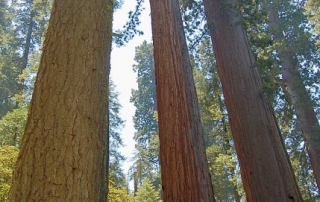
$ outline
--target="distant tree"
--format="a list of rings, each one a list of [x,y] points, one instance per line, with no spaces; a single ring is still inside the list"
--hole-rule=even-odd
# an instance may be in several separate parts
[[[159,192],[155,190],[155,188],[151,182],[147,177],[143,182],[141,186],[139,188],[134,199],[135,202],[161,202],[159,195]]]
[[[11,10],[7,4],[8,1],[0,1],[1,6],[0,13],[0,36],[1,34],[0,43],[0,101],[1,105],[0,110],[0,118],[5,115],[8,111],[12,111],[17,105],[14,97],[21,89],[22,85],[18,82],[18,78],[21,73],[19,65],[19,61],[20,56],[18,51],[17,39],[14,28],[11,18]]]
[[[136,48],[135,60],[137,64],[134,64],[133,69],[138,75],[137,80],[138,86],[138,90],[132,90],[130,101],[133,103],[136,108],[135,114],[133,120],[134,126],[137,131],[134,138],[139,145],[147,148],[150,144],[150,140],[153,134],[157,135],[158,127],[157,122],[154,118],[154,113],[156,110],[156,97],[154,67],[153,50],[153,46],[145,41],[141,45]],[[156,154],[150,161],[157,163],[158,159]]]
[[[104,152],[106,152],[106,124],[108,92],[108,77],[110,61],[113,1],[81,1],[68,0],[54,2],[50,20],[45,40],[42,54],[25,130],[17,163],[13,175],[9,197],[9,201],[37,201],[41,200],[86,201],[104,201],[107,197],[107,176],[105,171],[107,167],[103,163]]]
[[[123,172],[121,166],[125,158],[119,151],[119,148],[123,146],[123,142],[121,136],[121,130],[124,124],[124,120],[120,116],[120,112],[121,106],[118,99],[118,92],[116,91],[116,87],[112,80],[110,80],[109,87],[109,141],[109,180],[109,185],[111,180],[115,188],[120,188],[126,191],[127,187],[126,177]]]
[[[0,118],[8,112],[18,107],[21,100],[17,99],[16,96],[22,94],[22,92],[26,90],[28,83],[23,80],[25,76],[20,79],[20,75],[32,64],[29,61],[29,57],[37,53],[42,45],[42,39],[49,17],[51,5],[51,1],[28,0],[24,1],[12,1],[8,4],[9,1],[5,2],[2,8],[5,8],[3,19],[5,22],[1,23],[2,27],[0,45],[0,99],[2,106],[0,109]]]
[[[150,0],[151,10],[153,40],[156,82],[157,105],[158,115],[160,147],[160,158],[163,200],[166,201],[215,201],[207,161],[205,150],[204,137],[203,129],[200,122],[199,110],[188,50],[184,33],[178,0],[168,0],[162,1],[154,0]]]
[[[20,90],[15,95],[13,100],[19,103],[15,107],[12,111],[8,111],[0,120],[0,145],[11,145],[15,146],[20,147],[20,144],[26,122],[30,101],[32,94],[34,88],[35,76],[38,70],[39,62],[39,54],[36,53],[29,56],[29,64],[28,68],[24,69],[22,74],[20,74],[18,78],[18,82],[25,82],[24,89]]]
[[[52,0],[41,1],[39,0],[27,0],[23,1],[11,1],[11,9],[13,13],[11,19],[15,26],[15,33],[17,36],[16,42],[18,45],[17,50],[22,53],[19,62],[20,73],[21,72],[28,67],[29,63],[28,59],[30,55],[38,51],[39,51],[39,45],[42,44],[42,38],[47,26],[50,15],[51,6]]]
[[[148,43],[145,40],[140,46],[136,47],[135,59],[136,63],[133,65],[133,69],[138,75],[137,79],[138,89],[132,91],[130,100],[136,108],[135,114],[133,118],[134,127],[136,130],[134,137],[136,142],[135,151],[135,155],[133,159],[134,163],[130,170],[131,175],[135,182],[135,193],[146,177],[153,181],[159,181],[158,177],[160,172],[159,165],[159,155],[158,126],[156,118],[154,116],[156,112],[156,99],[155,80],[154,69],[153,48],[152,44]]]
[[[271,5],[269,1],[260,1],[240,0],[241,4],[238,5],[242,13],[243,19],[242,23],[244,24],[248,34],[256,60],[255,64],[258,67],[263,80],[263,85],[262,90],[266,95],[269,102],[273,104],[280,129],[285,140],[286,146],[293,164],[293,168],[296,174],[297,181],[304,199],[305,200],[315,196],[317,191],[316,185],[312,170],[310,166],[310,161],[306,154],[308,150],[312,149],[316,151],[316,136],[312,135],[315,139],[306,143],[307,138],[312,132],[317,130],[317,122],[316,111],[319,110],[319,76],[315,67],[319,65],[319,55],[314,43],[318,36],[313,33],[305,15],[304,16],[303,1],[273,1]],[[316,171],[319,167],[314,166]]]
[[[6,145],[10,145],[14,146],[19,147],[24,130],[25,126],[28,109],[27,107],[20,107],[16,109],[15,108],[12,112],[8,112],[5,116],[0,119],[0,146]]]
[[[281,66],[282,81],[285,85],[285,89],[288,93],[290,101],[294,107],[297,117],[297,123],[305,139],[307,151],[308,152],[315,177],[318,187],[320,187],[320,127],[314,108],[314,102],[311,98],[306,88],[304,79],[302,77],[300,65],[308,61],[309,57],[305,55],[301,54],[301,49],[308,49],[303,52],[312,52],[312,48],[302,48],[311,42],[300,21],[306,20],[300,8],[296,6],[293,8],[294,6],[280,0],[270,4],[269,1],[264,3],[269,13],[270,31],[273,37],[276,51],[277,51]],[[292,15],[296,16],[294,20],[289,20]],[[313,64],[312,62],[309,68],[313,68]],[[301,25],[302,29],[298,29]],[[304,58],[299,61],[299,58]],[[293,21],[290,24],[289,21]],[[320,188],[318,192],[320,193]]]

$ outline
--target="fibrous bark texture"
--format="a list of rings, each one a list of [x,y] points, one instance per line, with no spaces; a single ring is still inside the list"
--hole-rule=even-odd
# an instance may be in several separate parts
[[[47,32],[29,113],[20,152],[14,173],[9,198],[11,202],[25,201],[102,201],[104,197],[100,192],[100,187],[105,185],[103,168],[103,153],[105,149],[106,117],[107,112],[106,108],[108,87],[108,72],[109,56],[111,48],[111,33],[113,4],[113,0],[55,0]]]
[[[204,0],[205,11],[212,40],[219,74],[221,81],[231,128],[240,165],[243,184],[248,201],[302,201],[282,139],[272,109],[268,104],[265,97],[263,95],[261,81],[257,67],[254,66],[255,61],[245,32],[240,22],[240,14],[236,9],[236,0]]]
[[[188,201],[193,202],[210,201],[214,201],[213,191],[206,157],[203,136],[203,130],[200,121],[199,112],[196,94],[188,52],[186,44],[178,2],[177,0],[150,0],[152,21],[152,26],[154,49],[157,99],[160,143],[160,154],[163,200],[173,202],[183,202]]]

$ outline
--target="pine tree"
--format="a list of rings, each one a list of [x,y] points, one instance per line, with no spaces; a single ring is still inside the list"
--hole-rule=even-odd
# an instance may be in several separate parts
[[[17,106],[14,98],[15,94],[17,94],[21,88],[21,84],[18,83],[18,78],[21,72],[19,66],[19,60],[20,56],[18,51],[18,45],[16,42],[17,38],[12,23],[11,17],[12,13],[7,4],[7,1],[1,1],[0,18],[0,32],[1,36],[0,41],[0,100],[1,104],[0,111],[0,118],[4,116],[8,111],[11,111]]]
[[[147,177],[143,182],[141,186],[139,188],[134,199],[137,202],[160,202],[163,200],[160,200],[159,193],[160,192],[156,191],[153,185],[149,179]]]
[[[158,176],[160,171],[159,166],[159,160],[158,127],[157,122],[154,116],[156,109],[155,75],[154,74],[153,45],[144,41],[140,46],[136,47],[135,62],[138,63],[133,66],[134,71],[138,74],[137,80],[138,86],[138,90],[132,90],[132,94],[130,100],[136,108],[135,114],[133,120],[136,131],[134,138],[136,142],[134,161],[133,166],[130,171],[134,176],[136,184],[136,188],[141,185],[145,178],[148,178],[154,181],[159,181]]]
[[[128,189],[127,185],[126,178],[121,167],[122,163],[126,158],[117,150],[124,145],[123,144],[120,134],[122,128],[124,124],[124,122],[119,115],[120,110],[121,106],[118,100],[118,92],[116,92],[116,87],[112,80],[110,80],[109,85],[109,170],[108,177],[109,175],[108,200],[109,202],[113,202],[132,201],[131,198],[132,198],[128,193]]]
[[[119,115],[121,107],[122,107],[119,102],[118,97],[118,92],[116,92],[116,87],[112,80],[110,80],[109,87],[109,139],[110,137],[109,146],[109,182],[111,180],[116,188],[120,188],[126,190],[127,188],[126,178],[121,167],[122,163],[126,158],[119,152],[119,148],[123,146],[123,142],[121,136],[121,130],[124,124],[123,120]]]

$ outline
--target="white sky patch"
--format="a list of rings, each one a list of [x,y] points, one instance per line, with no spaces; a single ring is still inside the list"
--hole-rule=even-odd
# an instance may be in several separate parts
[[[140,17],[141,23],[138,29],[145,33],[141,36],[136,36],[127,44],[119,48],[113,43],[113,49],[111,55],[111,71],[110,76],[116,86],[116,89],[119,93],[119,101],[122,106],[120,113],[120,117],[125,121],[125,126],[121,132],[121,136],[124,144],[124,148],[120,148],[120,152],[128,159],[124,162],[123,167],[125,174],[128,174],[128,170],[132,163],[131,158],[133,157],[133,153],[135,146],[135,142],[133,138],[135,131],[132,119],[134,115],[135,111],[135,107],[130,101],[131,93],[131,89],[137,89],[137,84],[136,82],[137,76],[134,72],[132,67],[134,63],[135,47],[141,45],[144,40],[150,43],[152,39],[151,28],[151,23],[149,3],[147,0],[144,4],[145,9]],[[130,10],[135,11],[136,1],[132,0],[126,0],[123,5],[121,9],[120,9],[114,13],[113,30],[122,29],[122,28],[128,20],[128,14]],[[134,186],[130,183],[130,189]]]

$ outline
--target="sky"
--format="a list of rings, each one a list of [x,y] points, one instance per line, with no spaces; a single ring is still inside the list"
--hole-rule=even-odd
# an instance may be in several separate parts
[[[150,13],[149,2],[146,0],[144,4],[145,9],[139,19],[143,22],[137,28],[145,33],[141,36],[136,36],[128,43],[124,46],[118,48],[114,43],[111,55],[111,68],[110,77],[116,86],[116,91],[119,92],[119,101],[122,106],[120,113],[120,117],[125,121],[125,126],[122,131],[121,135],[124,145],[125,146],[119,150],[128,159],[124,162],[123,167],[125,174],[128,174],[128,170],[132,163],[130,160],[133,156],[135,142],[133,138],[135,131],[133,124],[132,118],[135,112],[135,107],[130,101],[131,93],[131,89],[137,89],[137,84],[136,82],[137,76],[134,72],[132,67],[134,63],[135,47],[141,45],[144,40],[150,43],[152,39],[151,28],[151,22]],[[123,4],[121,9],[117,10],[114,14],[113,25],[113,30],[121,29],[125,25],[128,20],[128,15],[129,11],[134,11],[136,4],[136,0],[124,0],[124,4]]]

